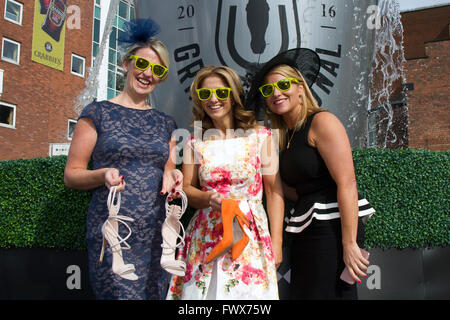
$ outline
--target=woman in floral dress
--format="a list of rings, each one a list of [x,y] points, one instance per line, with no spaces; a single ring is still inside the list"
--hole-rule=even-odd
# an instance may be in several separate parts
[[[272,139],[271,132],[267,129],[257,125],[253,112],[245,111],[240,98],[243,92],[238,75],[228,67],[220,66],[208,66],[199,71],[191,86],[191,96],[194,103],[193,113],[196,127],[184,150],[183,172],[184,178],[183,190],[187,193],[190,206],[198,209],[191,220],[186,232],[185,245],[178,258],[186,262],[186,273],[184,277],[173,276],[167,298],[174,299],[278,299],[276,269],[282,261],[282,229],[284,210],[283,194],[278,169],[278,155],[275,149],[277,145]],[[210,262],[205,263],[209,254],[222,238],[221,200],[225,198],[238,200],[240,208],[250,222],[244,229],[249,238],[249,242],[238,258],[233,261],[230,248]],[[268,220],[262,203],[263,185],[265,193],[268,212]],[[243,235],[236,235],[239,228],[236,222],[233,226],[234,240],[239,240]],[[198,130],[202,131],[202,137],[198,137]],[[270,233],[268,225],[270,220]]]

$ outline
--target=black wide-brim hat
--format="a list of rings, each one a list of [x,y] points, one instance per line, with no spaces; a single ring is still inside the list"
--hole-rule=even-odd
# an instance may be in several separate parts
[[[259,109],[264,106],[264,100],[258,89],[263,83],[265,76],[275,67],[279,65],[287,65],[299,70],[309,87],[311,88],[315,82],[320,71],[321,62],[317,53],[311,49],[305,48],[295,48],[280,53],[263,65],[257,67],[258,71],[252,77],[249,90],[246,96],[245,104],[248,108],[254,110],[257,114]]]

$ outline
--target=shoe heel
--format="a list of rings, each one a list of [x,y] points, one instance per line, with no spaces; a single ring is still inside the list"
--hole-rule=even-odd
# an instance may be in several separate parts
[[[132,218],[120,215],[118,215],[121,199],[121,194],[117,193],[117,204],[113,204],[116,196],[116,187],[111,187],[108,197],[107,204],[109,212],[109,216],[103,224],[101,230],[103,237],[103,241],[99,259],[99,262],[102,262],[107,245],[110,245],[112,256],[112,272],[125,279],[134,281],[138,279],[138,275],[134,274],[135,268],[133,264],[125,264],[122,257],[122,249],[131,249],[126,240],[130,237],[132,232],[131,229],[125,221],[135,221]],[[120,237],[118,230],[120,223],[128,229],[128,235],[124,237]],[[123,243],[125,247],[120,246]]]
[[[104,253],[106,249],[107,242],[104,236],[103,239],[102,247],[99,259],[99,262],[102,262],[103,261]]]
[[[249,241],[249,238],[247,234],[244,229],[244,225],[248,226],[248,222],[244,220],[244,221],[245,222],[241,221],[241,217],[237,216],[236,219],[242,231],[242,238],[238,241],[232,245],[232,259],[233,261],[237,259],[240,255],[247,245]]]

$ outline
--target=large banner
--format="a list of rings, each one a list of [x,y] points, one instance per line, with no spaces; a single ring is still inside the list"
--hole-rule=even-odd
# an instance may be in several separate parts
[[[158,37],[168,46],[171,56],[171,68],[168,80],[158,87],[152,95],[156,107],[174,116],[179,127],[188,128],[191,122],[191,106],[188,89],[196,73],[201,67],[212,64],[226,65],[236,70],[244,80],[251,73],[253,64],[263,64],[275,56],[278,52],[297,47],[305,47],[316,51],[322,60],[322,68],[317,82],[312,86],[312,90],[321,106],[327,108],[339,117],[346,127],[352,146],[363,146],[365,138],[367,111],[368,81],[374,45],[375,30],[377,26],[377,0],[220,0],[193,0],[165,1],[163,6],[159,0],[136,0],[136,13],[139,18],[151,17],[160,25],[162,30]]]
[[[136,13],[139,18],[151,17],[161,25],[162,32],[157,36],[168,46],[171,56],[171,68],[168,79],[152,93],[152,102],[158,108],[174,116],[179,128],[188,128],[192,121],[191,112],[192,107],[189,98],[189,87],[197,71],[205,65],[226,65],[236,70],[242,78],[245,85],[257,65],[263,64],[282,51],[299,47],[305,47],[316,51],[321,59],[321,70],[316,82],[311,88],[319,104],[333,112],[344,124],[353,147],[363,146],[365,142],[369,81],[374,48],[375,30],[380,27],[379,12],[376,0],[195,0],[165,1],[163,6],[159,0],[136,0]],[[283,263],[277,271],[280,298],[285,299],[289,296],[290,270],[289,236],[284,240]]]
[[[34,61],[59,70],[63,70],[64,64],[65,29],[66,13],[67,6],[66,4],[66,0],[35,0],[34,20],[33,29],[32,56],[32,60]]]

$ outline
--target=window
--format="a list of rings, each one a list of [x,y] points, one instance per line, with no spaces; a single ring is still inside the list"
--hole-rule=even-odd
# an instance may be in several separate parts
[[[100,26],[101,12],[100,1],[98,0],[99,1],[96,0],[94,7],[94,11],[93,32],[93,38],[92,55],[93,59],[91,59],[91,63],[93,67],[95,59],[95,58],[98,54],[100,45]]]
[[[135,9],[132,3],[130,4],[123,0],[119,2],[112,30],[109,36],[108,61],[107,90],[107,99],[110,99],[118,95],[123,90],[126,79],[124,76],[124,71],[122,68],[122,64],[121,57],[118,51],[117,44],[117,39],[119,34],[123,33],[123,26],[125,22],[130,19],[134,19],[135,17],[134,11]]]
[[[14,105],[3,102],[0,102],[0,126],[3,127],[11,128],[15,129],[16,111],[16,106]]]
[[[85,69],[85,58],[82,57],[75,54],[72,54],[71,65],[71,73],[78,76],[83,77],[84,77]]]
[[[128,14],[129,8],[127,4],[123,2],[119,2],[119,6],[118,13],[119,17],[126,19],[124,20],[128,19]]]
[[[73,135],[77,121],[72,119],[69,119],[68,122],[67,138],[68,140],[72,140]]]
[[[2,60],[10,62],[15,64],[19,64],[20,60],[20,43],[17,42],[6,38],[3,38],[2,45]]]
[[[13,0],[6,0],[5,3],[5,8],[4,19],[17,24],[22,25],[22,20],[23,4],[20,3]]]

